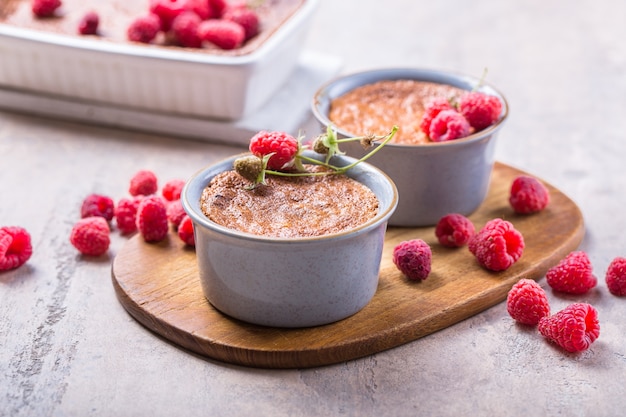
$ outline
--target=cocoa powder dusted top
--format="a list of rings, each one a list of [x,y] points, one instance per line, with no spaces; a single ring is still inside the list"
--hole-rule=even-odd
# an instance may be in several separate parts
[[[233,171],[226,171],[215,176],[203,192],[200,203],[202,211],[213,222],[229,228],[257,235],[286,238],[319,236],[343,231],[354,228],[375,217],[378,212],[379,202],[375,195],[369,188],[345,175],[330,174],[321,176],[285,177],[270,175],[266,176],[266,185],[260,185],[252,189],[246,189],[251,183]],[[323,167],[315,166],[308,169],[318,171]]]
[[[329,118],[334,125],[343,130],[355,135],[364,135],[369,134],[382,135],[387,133],[390,126],[396,125],[400,128],[391,143],[413,145],[422,144],[430,142],[425,133],[420,130],[420,125],[423,115],[425,105],[434,98],[440,97],[457,99],[466,91],[449,85],[411,80],[384,80],[358,87],[332,101],[329,113]]]

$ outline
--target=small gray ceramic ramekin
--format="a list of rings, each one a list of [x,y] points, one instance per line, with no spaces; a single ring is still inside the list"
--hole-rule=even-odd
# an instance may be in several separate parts
[[[228,315],[250,323],[276,327],[307,327],[331,323],[351,316],[367,305],[376,293],[385,234],[388,220],[397,206],[398,198],[396,187],[386,174],[366,163],[361,163],[350,169],[347,175],[369,187],[379,199],[379,211],[375,217],[361,226],[344,232],[317,237],[289,239],[258,236],[226,228],[209,220],[202,212],[200,202],[202,191],[214,176],[225,170],[231,170],[237,155],[201,170],[188,180],[181,195],[183,207],[192,220],[194,227],[198,268],[204,295],[215,308]],[[341,155],[331,162],[337,166],[344,166],[355,160]]]
[[[493,125],[468,137],[444,142],[436,142],[420,145],[388,144],[368,161],[388,174],[396,184],[399,194],[398,208],[389,221],[389,225],[415,227],[435,225],[441,217],[450,213],[471,214],[480,206],[487,194],[494,162],[496,136],[508,116],[508,105],[503,95],[490,85],[482,83],[478,90],[498,97],[502,103],[501,118]],[[384,80],[417,80],[451,85],[466,90],[471,90],[481,82],[477,78],[444,71],[409,68],[392,68],[366,71],[338,77],[319,88],[312,99],[312,111],[324,130],[330,124],[329,113],[331,101],[360,86]],[[357,143],[347,143],[341,147],[348,155],[359,158],[365,153]],[[369,132],[348,132],[337,127],[338,137],[360,136]]]

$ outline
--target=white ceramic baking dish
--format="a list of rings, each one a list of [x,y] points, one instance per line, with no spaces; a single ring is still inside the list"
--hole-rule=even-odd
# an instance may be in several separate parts
[[[61,35],[0,24],[0,88],[9,88],[138,109],[227,120],[237,120],[259,108],[277,91],[295,69],[317,0],[306,0],[301,7],[252,53],[238,56],[225,56],[174,48],[156,47],[120,42],[109,42],[87,37]]]

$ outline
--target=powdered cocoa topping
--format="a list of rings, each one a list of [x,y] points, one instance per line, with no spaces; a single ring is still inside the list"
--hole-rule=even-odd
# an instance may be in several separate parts
[[[400,128],[391,142],[400,144],[415,145],[431,142],[425,133],[420,130],[420,126],[426,104],[435,97],[443,97],[449,99],[457,99],[466,91],[449,85],[411,80],[384,80],[356,88],[332,101],[329,114],[329,118],[335,126],[345,131],[358,136],[367,134],[386,135],[395,124]]]
[[[78,25],[82,17],[89,11],[95,11],[100,17],[99,36],[89,37],[104,41],[127,42],[127,28],[134,19],[148,14],[149,0],[109,0],[105,1],[87,0],[63,0],[62,5],[53,17],[45,18],[34,18],[31,8],[31,0],[0,0],[0,23],[34,30],[74,36],[78,36]],[[172,48],[197,52],[224,55],[242,55],[251,53],[257,49],[288,19],[301,7],[305,0],[263,0],[255,3],[255,10],[259,16],[260,24],[260,34],[246,42],[242,47],[232,50],[223,50],[208,45],[204,48],[183,48],[176,46],[167,46],[167,41],[161,33],[154,43],[162,47]],[[154,45],[135,44],[140,46],[154,47]]]
[[[334,174],[319,176],[293,177],[266,176],[266,185],[260,185],[253,189],[245,189],[251,184],[234,171],[227,171],[217,175],[204,190],[201,199],[201,209],[208,218],[214,222],[229,228],[257,235],[286,238],[301,237],[311,237],[340,232],[356,227],[368,221],[377,214],[379,205],[378,199],[370,189],[345,175]],[[311,170],[320,171],[322,167],[314,166]]]

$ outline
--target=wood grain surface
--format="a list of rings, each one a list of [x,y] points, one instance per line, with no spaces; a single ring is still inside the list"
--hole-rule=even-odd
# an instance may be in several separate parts
[[[574,201],[549,184],[551,203],[544,211],[530,215],[516,215],[507,203],[511,180],[524,172],[496,162],[488,195],[482,206],[470,217],[478,230],[490,219],[498,217],[511,221],[524,236],[526,247],[520,260],[506,271],[495,273],[482,269],[466,247],[453,249],[444,248],[436,242],[433,228],[389,228],[386,236],[378,290],[372,301],[360,312],[342,321],[318,327],[297,329],[277,329],[248,324],[228,317],[215,310],[203,296],[199,280],[194,249],[185,247],[174,234],[158,244],[146,244],[140,236],[133,237],[126,243],[113,262],[112,277],[118,299],[130,314],[147,328],[180,346],[207,357],[240,365],[269,368],[304,368],[336,363],[372,354],[412,341],[458,322],[505,300],[510,287],[521,278],[541,279],[547,270],[580,244],[584,234],[583,216]],[[424,282],[409,282],[395,267],[391,259],[392,248],[400,241],[419,237],[429,243],[433,251],[432,272]]]

